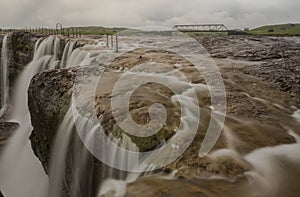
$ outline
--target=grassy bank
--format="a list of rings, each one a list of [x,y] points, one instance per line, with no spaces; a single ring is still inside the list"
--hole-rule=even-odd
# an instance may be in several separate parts
[[[69,30],[69,32],[72,32],[72,29],[76,29],[80,31],[82,35],[99,35],[114,34],[119,32],[122,31],[127,30],[124,28],[110,28],[98,26],[89,26],[85,27],[74,27],[64,28],[64,32],[65,31]]]
[[[296,23],[298,24],[288,24],[270,25],[264,26],[253,29],[250,31],[252,34],[259,35],[263,35],[286,36],[300,36],[300,23]]]

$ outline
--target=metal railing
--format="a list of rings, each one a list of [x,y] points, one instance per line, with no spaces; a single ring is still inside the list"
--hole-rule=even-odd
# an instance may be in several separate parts
[[[0,34],[6,34],[18,32],[24,32],[36,34],[47,35],[58,35],[70,37],[77,38],[82,36],[82,32],[80,29],[76,28],[63,28],[61,24],[59,23],[58,23],[55,28],[36,27],[17,28],[11,29],[0,29]]]
[[[118,35],[106,35],[106,47],[111,49],[114,50],[116,51],[114,52],[119,52],[119,40]],[[115,40],[115,44],[114,43]],[[115,36],[115,39],[114,38]]]

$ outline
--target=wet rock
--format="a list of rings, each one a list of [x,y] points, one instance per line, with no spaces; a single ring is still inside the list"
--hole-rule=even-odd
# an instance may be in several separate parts
[[[178,179],[163,177],[157,177],[148,177],[142,178],[128,185],[125,197],[135,197],[142,196],[149,197],[154,195],[158,197],[171,196],[176,196],[199,197],[220,196],[229,197],[237,197],[241,196],[241,191],[245,197],[251,196],[251,192],[247,185],[247,180],[245,176],[237,177],[233,179],[226,179],[220,178],[210,179],[195,177],[188,179],[182,178]]]
[[[38,38],[29,33],[21,32],[14,32],[8,36],[7,45],[8,43],[8,74],[10,90],[10,94],[12,94],[12,86],[13,88],[17,78],[20,73],[28,63],[32,60],[34,51],[34,48],[35,42]],[[0,55],[1,57],[2,44],[4,36],[5,35],[1,35],[0,40]]]
[[[76,74],[77,68],[72,68],[70,69],[64,69],[47,71],[36,75],[32,80],[28,92],[28,104],[31,115],[31,122],[34,129],[30,135],[31,145],[34,152],[41,162],[46,173],[49,174],[49,168],[51,153],[56,136],[58,128],[69,108],[71,99],[73,85]],[[65,174],[66,180],[63,184],[63,191],[62,196],[67,197],[71,196],[70,189],[72,182],[72,173],[73,159],[74,147],[69,145],[68,152],[68,158],[66,161],[66,172]],[[72,142],[75,142],[75,137],[72,137]],[[86,182],[87,185],[90,182]]]
[[[287,159],[286,155],[282,155],[275,147],[276,152],[271,152],[272,156],[265,152],[264,153],[259,160],[252,160],[253,164],[257,166],[250,171],[233,178],[229,178],[218,176],[213,176],[208,178],[202,177],[182,178],[184,177],[177,178],[170,176],[152,176],[140,178],[134,182],[128,184],[126,194],[126,196],[166,196],[208,196],[213,197],[217,196],[232,197],[236,197],[243,196],[247,197],[260,196],[275,196],[273,197],[289,196],[293,197],[298,195],[300,191],[297,183],[299,182],[299,168],[296,160],[291,159]],[[261,170],[258,166],[263,164],[268,170],[273,167],[275,171],[272,171],[266,175],[266,170]],[[267,158],[271,156],[270,158],[266,160],[261,158]],[[288,150],[287,155],[291,156]],[[278,176],[274,176],[275,173]]]
[[[21,32],[14,32],[9,38],[9,82],[12,87],[16,79],[19,74],[28,63],[32,61],[34,51],[34,47],[35,43],[38,38],[29,33]]]
[[[295,98],[299,98],[300,96],[300,68],[299,61],[300,61],[299,56],[287,59],[275,60],[268,62],[258,66],[254,66],[253,68],[244,68],[243,70],[245,73],[253,75],[262,78],[267,81],[271,82],[277,85],[280,89],[280,90],[291,93]],[[300,46],[299,44],[299,48],[300,50]]]
[[[201,43],[207,50],[211,54],[213,58],[228,58],[253,61],[264,61],[278,59],[287,58],[296,56],[297,50],[294,49],[297,48],[297,43],[292,42],[284,38],[277,38],[257,36],[229,36],[227,37],[223,36],[219,36],[203,37],[199,36],[194,38]]]
[[[167,88],[163,86],[153,83],[151,83],[138,88],[132,95],[130,103],[130,109],[131,115],[134,121],[139,124],[144,125],[148,123],[151,119],[149,115],[148,108],[153,104],[157,102],[162,104],[166,106],[167,112],[167,119],[166,123],[159,132],[149,137],[143,137],[143,138],[131,135],[129,135],[133,143],[135,143],[139,149],[139,150],[143,152],[152,150],[156,147],[160,145],[163,141],[167,140],[174,134],[174,130],[179,127],[179,122],[180,108],[177,106],[172,104],[171,99],[173,92]],[[99,84],[105,84],[105,89],[100,87],[98,89],[100,90],[96,92],[96,105],[97,117],[102,116],[102,125],[106,132],[111,134],[119,138],[124,131],[119,127],[114,118],[112,114],[111,105],[111,97],[107,95],[112,95],[112,91],[115,85],[120,78],[122,73],[107,72],[102,75]],[[155,88],[158,91],[148,91]]]
[[[39,38],[46,38],[46,36],[44,35],[33,34],[28,32],[14,32],[8,36],[8,70],[9,76],[10,94],[13,94],[12,90],[19,75],[28,64],[32,61],[34,54],[34,50],[35,44]],[[61,38],[63,39],[60,39],[60,50],[57,57],[59,59],[61,59],[64,47],[65,47],[66,43],[66,39]],[[79,47],[83,45],[79,43],[78,43],[74,44],[74,48],[78,48]],[[2,46],[2,42],[4,37],[2,34],[0,37],[0,46],[1,46]],[[0,48],[0,52],[1,51],[1,47]]]
[[[293,120],[289,117],[293,111],[288,107],[279,107],[287,105],[291,106],[296,105],[288,93],[282,92],[273,84],[247,74],[240,69],[233,73],[232,71],[235,65],[229,63],[221,67],[228,95],[228,114],[223,132],[210,154],[202,158],[198,157],[199,149],[205,136],[211,116],[210,103],[210,98],[205,91],[199,91],[197,95],[201,109],[201,117],[200,124],[193,142],[182,155],[163,169],[168,172],[176,170],[175,176],[190,179],[196,176],[206,177],[219,176],[235,179],[251,169],[249,165],[241,159],[245,155],[259,148],[294,143],[295,139],[287,133],[286,125]],[[31,136],[32,145],[35,153],[41,160],[46,172],[50,169],[48,165],[51,147],[58,127],[69,107],[71,94],[73,90],[74,78],[76,74],[76,68],[48,71],[34,76],[29,89],[29,106],[34,130]],[[203,83],[203,79],[196,70],[191,68],[190,64],[176,58],[164,58],[163,52],[145,50],[133,51],[120,57],[106,70],[101,79],[102,86],[97,87],[95,98],[96,103],[91,103],[95,109],[97,117],[101,117],[102,125],[106,133],[119,137],[125,133],[117,125],[112,115],[111,107],[112,89],[122,73],[113,71],[122,68],[129,69],[138,64],[142,64],[148,61],[158,61],[162,63],[170,64],[176,68],[175,64],[180,62],[183,67],[177,68],[193,83]],[[132,141],[143,151],[153,150],[163,141],[170,139],[174,134],[174,128],[178,127],[178,111],[179,107],[170,101],[173,93],[165,87],[152,83],[141,87],[132,95],[130,103],[130,113],[135,121],[141,124],[149,123],[148,107],[155,102],[161,102],[167,107],[167,111],[171,116],[163,130],[157,135],[142,139],[129,135]],[[97,160],[92,160],[93,176],[93,192],[97,188],[101,174],[101,163]],[[239,43],[243,41],[258,44],[265,38],[250,38],[240,37],[236,38],[230,37],[230,42],[227,47],[231,47],[231,43],[238,45],[236,50],[240,50]],[[67,189],[70,188],[72,173],[71,175],[73,158],[70,152],[67,157]],[[161,188],[153,192],[158,195],[173,194],[171,190],[181,184],[185,184],[185,181],[176,183],[170,181],[170,188],[165,190]],[[228,52],[232,57],[238,54],[235,58],[240,58],[246,54],[244,58],[253,60],[252,51],[245,51],[239,55],[237,51]],[[209,191],[198,189],[193,184],[186,187],[193,187],[197,192],[190,188],[187,192],[192,191],[191,196],[195,194],[205,196]],[[276,51],[273,56],[263,50],[255,54],[260,54],[258,59],[269,58],[276,58]],[[232,150],[216,156],[214,153],[226,149]],[[133,187],[131,196],[139,196],[135,193],[137,189]],[[215,41],[216,45],[225,42],[223,39]],[[169,71],[155,70],[159,68],[151,68],[155,71],[163,73]],[[298,128],[294,125],[288,125],[292,128]],[[73,144],[76,136],[70,140]],[[267,43],[271,43],[271,39],[267,39]],[[159,181],[154,185],[159,185]]]
[[[19,127],[19,124],[18,123],[10,122],[0,122],[0,152],[7,143],[9,139],[13,134],[15,130]]]
[[[223,59],[227,58],[229,59],[253,61],[257,62],[257,65],[252,66],[248,66],[242,69],[244,73],[256,76],[268,81],[276,84],[283,91],[291,93],[298,101],[296,102],[300,103],[299,97],[300,93],[299,64],[299,55],[300,44],[296,40],[297,38],[274,37],[258,36],[230,36],[226,37],[222,36],[210,37],[196,37],[196,40],[206,48],[213,58]]]
[[[30,87],[28,91],[29,100],[28,104],[31,115],[31,122],[34,129],[30,137],[33,149],[35,153],[41,161],[44,167],[46,172],[48,172],[48,163],[50,155],[50,149],[60,123],[63,119],[65,114],[68,110],[70,101],[70,97],[72,93],[72,89],[76,72],[76,67],[71,69],[66,69],[47,71],[39,74],[34,77],[31,82]]]
[[[29,104],[34,130],[31,136],[32,144],[33,148],[48,172],[48,165],[51,143],[54,139],[55,133],[59,124],[62,120],[69,106],[70,99],[76,69],[72,69],[68,69],[48,71],[35,76],[30,86],[29,93]],[[222,157],[217,159],[209,157],[201,158],[197,157],[198,152],[206,132],[211,113],[207,110],[201,111],[201,120],[199,129],[193,143],[180,158],[167,166],[166,168],[172,170],[180,169],[176,176],[181,176],[190,177],[196,174],[203,176],[220,175],[230,177],[234,177],[247,171],[248,167],[240,164],[233,158]],[[294,139],[289,136],[284,130],[279,129],[252,121],[239,121],[228,118],[225,123],[240,140],[231,142],[227,140],[225,135],[221,136],[214,150],[225,148],[230,144],[230,147],[235,149],[242,154],[248,153],[260,147],[271,146],[284,143],[293,143]],[[178,126],[176,123],[179,118],[175,116],[177,108],[173,108],[166,96],[173,95],[163,87],[155,86],[153,83],[148,85],[140,88],[132,95],[131,106],[133,118],[140,123],[146,122],[149,118],[144,107],[155,101],[159,101],[167,107],[171,118],[167,121],[167,127],[161,133],[150,138],[139,138],[131,136],[132,141],[143,151],[151,150],[159,144],[161,140],[167,140],[172,134],[174,127]],[[120,73],[108,72],[102,75],[101,84],[106,84],[103,90],[100,86],[96,96],[96,108],[97,116],[102,116],[102,124],[106,132],[118,137],[123,131],[116,125],[111,113],[110,106],[111,91],[113,86],[120,76]],[[157,95],[147,91],[152,85],[159,89],[160,87],[160,93]],[[241,115],[240,111],[244,108],[241,108],[237,115]],[[252,112],[247,112],[247,115],[252,114]],[[263,130],[265,133],[258,133]],[[232,100],[231,102],[240,102]],[[137,101],[143,101],[142,103]]]

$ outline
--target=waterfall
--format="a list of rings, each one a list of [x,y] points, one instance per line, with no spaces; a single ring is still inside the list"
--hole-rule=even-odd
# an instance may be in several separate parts
[[[66,163],[65,159],[67,154],[69,143],[71,139],[71,135],[73,130],[74,125],[73,122],[73,118],[71,110],[69,110],[66,115],[58,130],[54,144],[52,152],[52,155],[50,163],[49,184],[49,197],[56,197],[61,196],[62,186],[62,181],[64,177],[65,171],[65,167]]]
[[[37,51],[38,47],[40,44],[43,38],[40,38],[36,41],[34,49],[34,55]]]
[[[192,97],[191,86],[189,83],[180,81],[174,77],[163,75],[154,76],[154,74],[130,73],[130,79],[139,77],[141,79],[152,77],[156,77],[160,80],[172,82],[181,94],[173,98],[174,102],[178,100],[184,104],[182,115],[183,115],[183,122],[180,130],[168,143],[164,148],[157,152],[152,154],[144,154],[139,152],[139,148],[131,140],[129,136],[122,132],[117,138],[111,134],[106,135],[98,120],[93,113],[93,111],[88,109],[94,100],[93,87],[90,83],[93,83],[93,79],[88,79],[92,81],[87,84],[83,82],[83,87],[78,88],[84,90],[84,94],[76,94],[76,100],[72,100],[72,109],[67,112],[59,129],[54,143],[50,166],[50,186],[49,193],[53,196],[60,196],[63,185],[72,191],[73,196],[77,196],[81,191],[82,185],[81,181],[86,179],[87,174],[91,174],[90,179],[93,175],[92,172],[86,172],[87,166],[93,166],[93,163],[89,163],[89,156],[96,150],[100,150],[102,156],[101,161],[105,161],[101,166],[100,172],[96,173],[99,178],[99,195],[111,190],[115,186],[121,184],[122,188],[114,188],[121,193],[123,186],[127,183],[135,180],[142,175],[147,175],[142,171],[150,171],[161,165],[159,161],[166,160],[167,156],[178,151],[173,148],[174,144],[182,145],[181,139],[187,139],[194,134],[189,131],[193,122],[197,122],[197,118],[193,118],[198,109],[197,103]],[[79,135],[85,146],[74,143],[73,137]],[[66,174],[66,165],[72,163],[72,176]],[[66,153],[70,148],[77,153],[71,157]],[[72,183],[66,184],[64,177],[72,177]],[[82,189],[87,196],[90,196],[85,192],[90,190]],[[87,184],[84,188],[88,188],[92,186]],[[111,179],[118,179],[117,183]],[[205,88],[200,85],[198,89]],[[84,105],[83,109],[77,108]],[[127,83],[135,83],[130,80]],[[127,171],[133,171],[133,173],[128,173]],[[116,168],[125,170],[116,170]],[[67,170],[70,174],[70,168]]]
[[[44,70],[49,69],[51,64],[55,61],[56,54],[54,54],[54,44],[55,36],[50,36],[42,41],[40,45],[39,45],[35,54],[32,61],[27,65],[25,69],[20,75],[16,83],[16,88],[14,92],[12,105],[13,107],[11,117],[12,121],[23,122],[30,122],[29,112],[27,102],[27,90],[29,86],[31,80],[34,75]]]
[[[2,93],[1,96],[1,104],[0,117],[2,117],[6,111],[8,106],[9,88],[9,81],[8,76],[9,78],[8,69],[8,36],[6,35],[3,40],[2,44],[1,55],[1,89]]]
[[[54,46],[54,56],[57,60],[58,59],[57,55],[58,56],[59,53],[60,55],[60,38],[59,37],[55,37]]]
[[[68,58],[68,51],[70,47],[70,42],[72,41],[68,41],[64,49],[61,62],[61,68],[65,67],[66,62]]]
[[[110,135],[106,139],[103,135],[104,133],[100,124],[95,122],[91,119],[81,115],[78,111],[73,112],[71,107],[66,114],[59,128],[55,139],[50,161],[49,186],[48,193],[49,197],[54,197],[61,196],[63,190],[63,186],[67,187],[71,190],[72,194],[71,196],[80,196],[80,194],[84,194],[84,196],[91,196],[93,173],[92,165],[94,161],[90,160],[91,154],[87,148],[83,145],[81,139],[76,134],[76,132],[85,132],[84,140],[88,145],[86,146],[90,147],[99,148],[94,145],[101,145],[105,144],[110,141],[117,146],[106,147],[106,146],[100,147],[105,153],[106,160],[117,163],[123,166],[130,166],[130,164],[139,162],[139,157],[131,157],[126,150],[138,152],[138,148],[131,140],[127,135],[123,134],[120,138],[116,138]],[[100,180],[108,180],[114,178],[114,179],[125,180],[127,176],[127,172],[116,170],[109,166],[102,164]],[[67,173],[70,172],[70,169],[66,170],[66,165],[72,163],[72,183],[66,184],[64,181],[65,176],[70,177]],[[70,148],[75,153],[71,160],[67,161],[67,155]],[[74,136],[78,139],[74,141]],[[106,143],[101,143],[104,139]],[[74,144],[71,144],[71,139]],[[125,149],[116,148],[121,147]]]
[[[71,55],[74,49],[74,47],[76,43],[75,41],[71,41],[70,44],[67,54],[68,59]]]
[[[53,60],[54,59],[49,66],[49,69],[54,69],[58,67],[60,67],[60,63],[58,55],[60,54],[60,39],[59,37],[55,37],[54,42]]]
[[[122,83],[124,95],[138,82],[132,79],[138,79],[142,81],[147,79],[173,87],[175,94],[170,98],[174,105],[181,104],[181,119],[179,128],[174,129],[174,135],[167,140],[161,140],[155,151],[148,153],[139,152],[138,146],[134,143],[126,132],[120,132],[115,135],[106,133],[100,124],[100,120],[95,116],[94,107],[95,96],[93,87],[86,83],[79,84],[84,91],[91,87],[91,92],[73,95],[72,100],[76,96],[81,97],[74,100],[58,128],[52,147],[49,164],[49,177],[45,174],[44,170],[32,151],[29,136],[33,128],[31,124],[27,98],[28,87],[33,76],[42,71],[59,67],[69,67],[75,65],[89,65],[91,61],[90,53],[81,49],[74,49],[75,42],[71,40],[67,42],[60,61],[61,50],[60,45],[61,41],[59,37],[51,36],[45,39],[39,39],[35,44],[33,60],[28,64],[17,80],[12,101],[12,112],[9,119],[21,124],[3,151],[0,160],[0,188],[7,197],[61,197],[65,190],[70,191],[69,195],[73,197],[94,197],[95,184],[99,184],[97,196],[104,194],[110,194],[123,197],[126,193],[126,185],[154,170],[164,166],[161,162],[168,162],[171,156],[176,155],[184,149],[188,140],[194,137],[193,130],[197,131],[199,124],[199,112],[203,109],[199,109],[198,96],[195,100],[194,89],[199,93],[208,91],[206,86],[201,84],[196,85],[181,79],[175,73],[147,73],[136,71],[126,72],[128,77],[126,83]],[[285,168],[291,169],[289,173],[293,175],[293,169],[300,171],[295,165],[300,163],[298,151],[300,147],[299,136],[295,135],[298,143],[258,149],[247,155],[239,155],[232,150],[219,150],[209,155],[209,157],[217,157],[221,155],[231,154],[248,162],[254,168],[245,174],[250,184],[254,185],[252,191],[258,192],[257,196],[264,192],[264,188],[268,189],[268,196],[275,196],[280,185],[290,185],[285,176]],[[103,161],[98,168],[96,173],[93,168],[94,160],[92,153],[99,150],[103,158],[97,160]],[[291,115],[298,123],[300,119],[300,110]],[[83,109],[78,109],[77,106],[83,106]],[[296,183],[300,181],[296,176]],[[3,41],[2,52],[5,45]],[[94,109],[88,110],[88,106]],[[213,180],[215,176],[208,179]],[[1,83],[5,84],[2,78]],[[284,194],[282,190],[280,194]]]
[[[62,68],[66,67],[67,62],[69,59],[72,53],[74,48],[75,42],[71,40],[69,40],[66,45],[63,52],[61,63],[60,67],[61,65],[61,69]]]
[[[80,49],[75,49],[70,56],[70,58],[68,58],[68,60],[66,64],[66,67],[72,67],[70,66],[81,65],[79,64],[85,60],[87,56],[89,56],[88,52],[85,51]]]
[[[30,118],[30,115],[27,103],[27,91],[31,80],[34,75],[44,70],[50,69],[55,62],[56,62],[60,52],[60,38],[53,36],[51,36],[43,40],[39,39],[35,45],[35,51],[33,59],[26,67],[19,77],[16,83],[16,88],[14,91],[12,102],[12,112],[9,120],[20,123],[20,127],[15,131],[15,135],[10,139],[8,144],[3,151],[0,162],[0,182],[1,190],[8,196],[38,197],[47,196],[48,179],[40,163],[37,159],[32,151],[29,139],[28,139],[32,129]],[[26,184],[26,182],[28,178],[30,178],[30,183]]]

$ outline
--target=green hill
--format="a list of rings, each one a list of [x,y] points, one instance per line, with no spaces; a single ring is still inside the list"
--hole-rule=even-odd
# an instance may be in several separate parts
[[[300,23],[289,23],[291,24],[286,24],[272,25],[264,26],[253,29],[250,32],[254,34],[263,35],[290,35],[288,36],[295,35],[300,35]]]
[[[84,35],[99,35],[110,34],[114,34],[121,31],[126,30],[125,28],[110,28],[98,26],[87,26],[85,27],[72,27],[64,28],[65,30],[69,29],[71,33],[71,29],[73,28],[79,30]]]

